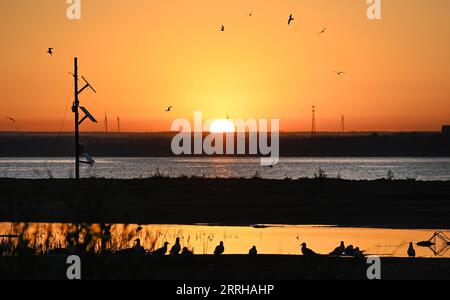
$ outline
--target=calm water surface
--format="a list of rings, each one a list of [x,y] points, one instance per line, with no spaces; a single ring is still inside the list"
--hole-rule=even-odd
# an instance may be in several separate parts
[[[158,172],[171,177],[190,176],[221,177],[225,178],[234,177],[252,177],[256,175],[270,179],[284,179],[288,177],[294,179],[305,177],[314,177],[320,168],[324,170],[328,176],[354,180],[372,180],[386,177],[390,169],[397,179],[404,179],[413,178],[426,181],[435,180],[439,181],[450,180],[450,158],[282,158],[279,164],[272,168],[264,168],[259,165],[260,160],[251,158],[113,158],[96,158],[97,162],[93,167],[82,165],[81,173],[82,177],[92,177],[126,179],[149,177]],[[73,161],[69,158],[0,158],[0,177],[21,178],[73,178]]]
[[[122,249],[132,247],[136,238],[140,238],[144,247],[148,249],[161,247],[165,240],[173,244],[176,238],[180,237],[182,245],[194,250],[195,254],[211,254],[220,241],[224,241],[227,254],[247,254],[250,248],[255,244],[260,254],[271,254],[296,255],[300,254],[300,244],[305,241],[310,248],[319,253],[326,254],[330,252],[339,245],[340,241],[345,241],[347,245],[351,244],[366,251],[366,254],[390,257],[406,257],[407,250],[410,242],[418,242],[430,239],[436,230],[403,230],[359,228],[345,228],[318,226],[293,226],[275,225],[265,228],[243,227],[229,227],[201,225],[148,225],[137,231],[139,225],[122,225],[118,224],[111,227],[111,240],[114,249]],[[22,224],[0,223],[0,234],[18,234],[22,233],[33,243],[44,243],[50,238],[50,242],[45,243],[51,247],[56,247],[64,244],[66,234],[71,225],[63,224]],[[450,258],[450,247],[439,240],[435,248],[424,248],[416,247],[418,257],[437,258]],[[99,225],[92,225],[92,232],[99,232]]]

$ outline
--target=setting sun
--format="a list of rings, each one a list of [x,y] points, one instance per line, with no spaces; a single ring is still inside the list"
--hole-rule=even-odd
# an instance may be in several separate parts
[[[234,125],[233,122],[232,122],[228,120],[217,120],[213,122],[212,123],[210,127],[210,132],[213,133],[234,133],[236,130]]]

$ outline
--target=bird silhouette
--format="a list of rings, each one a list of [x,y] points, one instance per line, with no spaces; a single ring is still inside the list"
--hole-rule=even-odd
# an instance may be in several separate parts
[[[245,15],[245,17],[252,17],[253,16],[253,12],[252,10],[249,14]]]
[[[171,112],[173,107],[174,106],[169,106],[166,110],[166,112]]]
[[[224,32],[225,30],[225,26],[223,25],[221,25],[221,32]]]
[[[186,247],[184,247],[181,254],[183,256],[192,256],[195,254],[191,251]]]
[[[175,255],[179,255],[180,251],[181,251],[180,238],[178,238],[177,237],[176,242],[173,247],[172,247],[170,251],[170,255],[174,256]]]
[[[165,242],[163,247],[154,251],[155,252],[152,252],[153,255],[158,256],[165,256],[168,250],[168,247],[169,243],[167,242]]]
[[[363,258],[364,256],[364,251],[361,251],[359,247],[358,247],[356,248],[355,248],[353,257],[354,256],[356,258]]]
[[[334,71],[334,73],[335,73],[339,76],[347,73],[344,71]]]
[[[355,256],[355,249],[353,245],[348,246],[345,250],[344,253],[345,256]]]
[[[48,48],[47,53],[52,56],[54,52],[54,48]]]
[[[220,243],[220,245],[219,245],[215,248],[214,255],[218,256],[223,254],[225,252],[224,243],[222,240]]]
[[[302,248],[301,248],[303,256],[309,257],[313,256],[317,256],[317,254],[312,250],[308,248],[307,249],[307,245],[306,243],[302,243]]]
[[[416,256],[416,251],[415,251],[413,243],[411,242],[407,253],[409,258],[415,258]]]
[[[5,117],[6,119],[12,122],[16,123],[16,120],[14,118],[10,117]]]
[[[319,34],[324,34],[326,32],[327,28],[326,26],[325,28],[318,33]]]
[[[288,25],[290,25],[295,19],[293,16],[293,14],[290,14],[288,21]]]
[[[141,246],[141,241],[140,239],[136,239],[134,248],[134,252],[137,254],[142,254],[146,253],[146,252],[145,248]]]
[[[345,244],[344,242],[341,242],[341,245],[334,250],[328,255],[333,256],[342,256],[344,253],[346,249]]]
[[[141,242],[140,239],[136,239],[135,241],[135,245],[134,247],[121,250],[120,250],[114,253],[117,255],[131,255],[140,254],[144,254],[147,252],[144,247],[141,246]]]
[[[254,246],[250,249],[249,254],[251,256],[257,256],[258,254],[258,252],[256,246]]]

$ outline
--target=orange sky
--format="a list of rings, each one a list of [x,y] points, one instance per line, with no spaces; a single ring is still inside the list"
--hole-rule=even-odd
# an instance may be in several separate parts
[[[47,131],[72,130],[72,116],[69,103],[65,120],[64,114],[72,86],[70,74],[74,56],[79,56],[81,73],[91,81],[99,93],[84,92],[80,100],[100,121],[98,125],[83,125],[83,130],[103,130],[103,116],[107,112],[111,120],[110,127],[115,128],[113,121],[120,113],[123,131],[168,131],[172,120],[179,118],[192,118],[194,110],[201,110],[206,118],[224,118],[227,112],[231,118],[280,118],[282,131],[305,131],[311,128],[311,105],[317,105],[317,130],[322,131],[339,131],[341,112],[346,114],[347,130],[360,131],[439,130],[441,125],[450,122],[450,0],[383,0],[383,20],[371,21],[366,18],[366,0],[192,0],[188,1],[174,0],[82,0],[82,18],[79,22],[66,19],[66,0],[0,0],[0,6],[0,130]],[[286,23],[290,12],[296,16],[295,25],[288,27]],[[52,58],[44,53],[48,47],[54,47],[56,53]],[[349,73],[339,79],[332,70],[344,70]],[[17,118],[17,125],[7,121],[5,115]],[[173,113],[164,113],[167,105],[174,105]],[[328,29],[325,35],[316,35],[325,25]],[[226,25],[226,33],[219,32],[220,24]],[[249,19],[243,16],[253,10],[254,16]]]

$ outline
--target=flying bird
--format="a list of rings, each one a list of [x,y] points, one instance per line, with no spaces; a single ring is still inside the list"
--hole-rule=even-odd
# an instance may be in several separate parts
[[[245,17],[252,17],[253,16],[253,12],[252,10],[249,14],[245,15]]]
[[[223,24],[221,27],[221,32],[224,32],[225,30],[225,26]]]
[[[52,56],[54,52],[54,50],[53,52],[54,48],[48,48],[48,49],[47,53],[51,55]]]
[[[6,117],[6,119],[11,121],[15,123],[16,123],[16,120],[14,118],[10,117]]]
[[[290,25],[295,19],[291,13],[288,20],[288,25]]]
[[[174,106],[169,106],[166,110],[166,112],[171,112],[173,107]]]
[[[339,76],[347,73],[344,71],[334,71],[334,73],[335,73]]]
[[[326,26],[325,28],[318,33],[319,34],[324,34],[326,32],[327,28]]]

